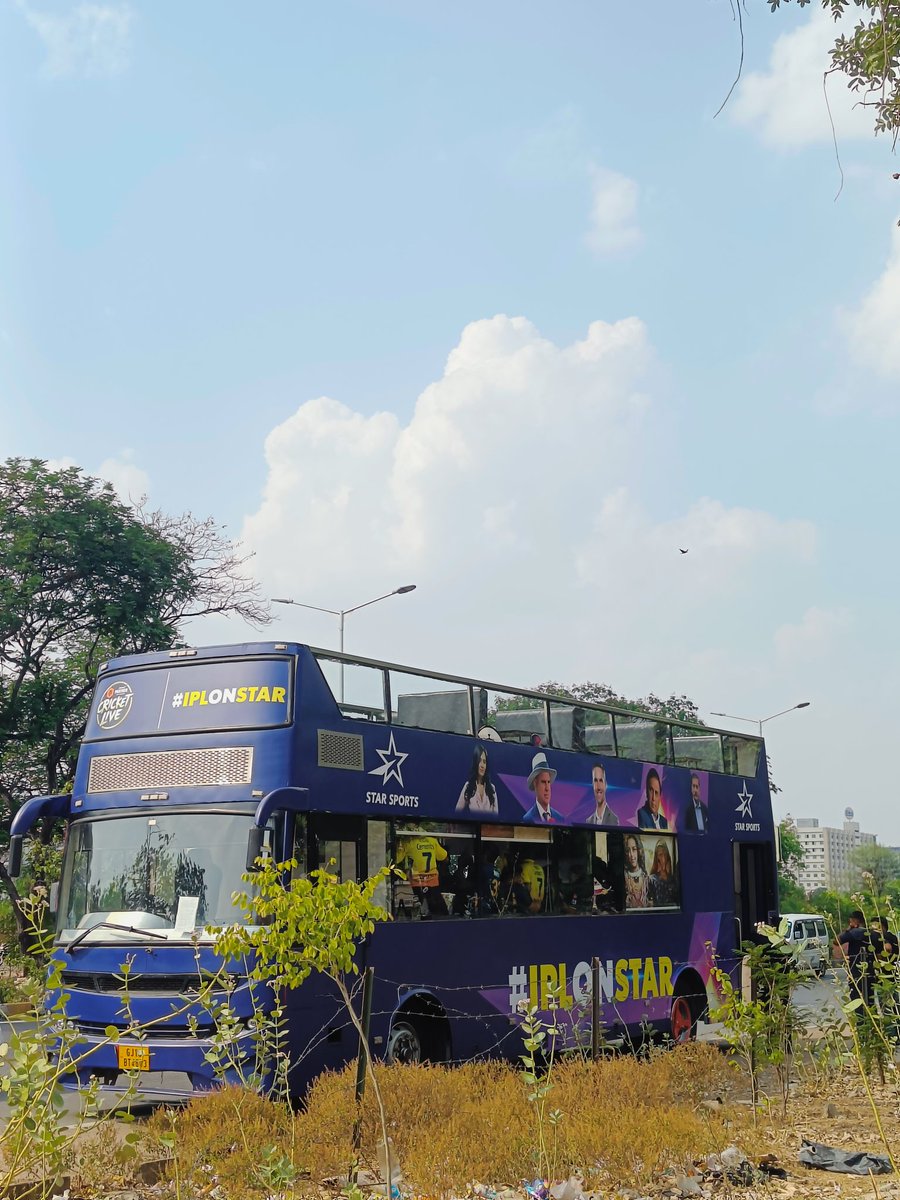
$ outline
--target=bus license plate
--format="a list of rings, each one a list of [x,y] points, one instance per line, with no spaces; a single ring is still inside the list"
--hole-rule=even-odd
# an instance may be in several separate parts
[[[119,1070],[124,1071],[150,1071],[150,1058],[149,1047],[137,1045],[133,1046],[124,1046],[120,1045],[116,1047]]]

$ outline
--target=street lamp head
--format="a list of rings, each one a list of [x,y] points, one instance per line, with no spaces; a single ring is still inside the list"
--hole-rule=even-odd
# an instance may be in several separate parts
[[[806,707],[809,707],[811,702],[808,701],[804,701],[799,703],[795,706],[798,710]]]
[[[274,603],[289,605],[293,604],[295,602],[293,600],[284,598],[271,598],[271,602]]]
[[[395,594],[406,594],[411,592],[415,590],[417,585],[413,584],[402,586],[396,589]]]

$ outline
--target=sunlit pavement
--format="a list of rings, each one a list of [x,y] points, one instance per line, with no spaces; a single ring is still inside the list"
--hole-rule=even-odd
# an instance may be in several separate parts
[[[846,986],[846,971],[842,968],[827,971],[820,976],[810,975],[806,981],[794,989],[791,1001],[809,1035],[823,1034],[826,1029],[845,1024],[846,1020],[842,1007]],[[724,1032],[722,1023],[702,1023],[698,1025],[697,1040],[717,1044],[724,1044]]]
[[[801,1017],[809,1029],[821,1031],[836,1024],[841,1024],[847,1019],[841,1008],[846,988],[846,971],[842,968],[827,971],[818,977],[813,976],[805,983],[795,989],[792,999],[793,1004],[800,1012]]]

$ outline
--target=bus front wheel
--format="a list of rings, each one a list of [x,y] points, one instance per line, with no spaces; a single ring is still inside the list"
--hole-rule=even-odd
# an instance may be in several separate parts
[[[676,995],[672,1002],[670,1020],[672,1041],[677,1044],[689,1042],[696,1036],[696,1026],[689,998],[684,995]]]
[[[388,1041],[386,1058],[388,1063],[417,1064],[424,1061],[424,1057],[421,1034],[413,1023],[401,1020],[394,1023],[391,1029]]]

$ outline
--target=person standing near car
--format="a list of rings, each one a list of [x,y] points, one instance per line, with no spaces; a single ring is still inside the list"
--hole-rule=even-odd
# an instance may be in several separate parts
[[[900,1022],[900,998],[897,991],[897,965],[900,952],[900,941],[895,933],[890,930],[887,918],[883,916],[875,916],[870,922],[870,930],[873,938],[879,938],[882,946],[875,968],[878,998],[889,1036],[896,1038]]]
[[[851,999],[863,999],[864,1006],[868,1006],[873,998],[873,989],[876,956],[882,952],[881,937],[867,929],[864,914],[859,910],[853,910],[848,916],[848,927],[837,937],[840,951],[846,961]],[[857,1018],[861,1015],[857,1010]]]

